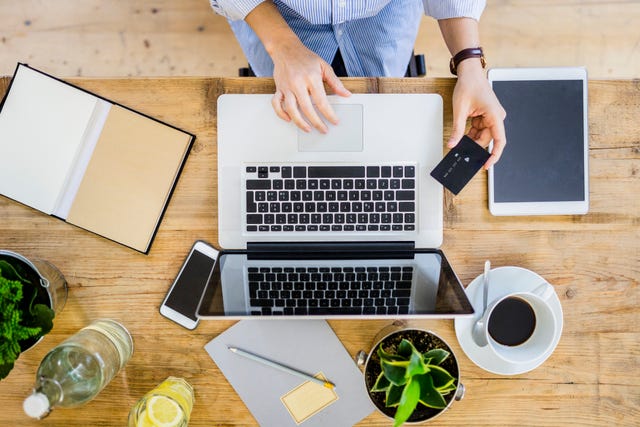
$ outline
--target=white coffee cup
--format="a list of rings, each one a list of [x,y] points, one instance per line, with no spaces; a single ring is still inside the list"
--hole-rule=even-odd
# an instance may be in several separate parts
[[[556,317],[548,301],[555,293],[553,286],[545,282],[529,292],[518,292],[505,295],[491,302],[483,315],[484,325],[483,331],[487,340],[489,349],[499,358],[507,362],[518,364],[523,364],[533,362],[544,356],[551,347],[558,328]],[[489,331],[492,315],[497,306],[508,298],[515,298],[525,301],[531,308],[535,316],[535,324],[532,335],[519,345],[506,345],[496,341]]]

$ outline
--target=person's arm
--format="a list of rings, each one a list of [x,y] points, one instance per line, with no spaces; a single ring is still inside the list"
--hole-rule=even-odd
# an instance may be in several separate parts
[[[305,46],[287,24],[274,4],[267,0],[256,7],[245,17],[245,21],[259,37],[274,63],[273,77],[277,88],[271,103],[278,116],[287,121],[291,120],[304,131],[310,131],[309,121],[314,127],[323,133],[327,131],[327,127],[314,108],[314,103],[320,113],[333,124],[338,124],[338,119],[328,101],[324,86],[324,81],[337,95],[350,96],[349,92],[335,74],[329,64]]]
[[[506,143],[504,124],[506,113],[492,90],[486,77],[479,58],[469,58],[460,62],[457,68],[457,80],[453,95],[453,124],[452,133],[448,143],[449,148],[455,146],[464,134],[467,118],[472,117],[469,136],[485,148],[493,138],[492,154],[483,167],[487,169],[497,162],[500,157]],[[446,44],[452,56],[464,49],[480,46],[479,37],[478,22],[471,18],[451,18],[439,20],[439,26]]]

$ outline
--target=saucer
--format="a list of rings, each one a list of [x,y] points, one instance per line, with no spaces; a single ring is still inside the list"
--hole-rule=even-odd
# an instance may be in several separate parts
[[[555,349],[560,339],[563,325],[563,315],[560,301],[555,291],[549,300],[550,306],[555,315],[557,324],[556,332],[551,346],[542,356],[533,361],[525,363],[512,363],[497,358],[488,347],[481,347],[476,344],[471,335],[472,329],[479,315],[455,319],[455,330],[457,338],[465,354],[479,367],[492,373],[503,375],[517,375],[533,370],[545,362]],[[529,270],[519,267],[508,266],[496,268],[490,271],[490,279],[488,295],[488,306],[494,300],[510,293],[531,291],[546,281],[539,275]],[[467,295],[476,313],[480,313],[482,309],[482,274],[473,280],[466,288]]]

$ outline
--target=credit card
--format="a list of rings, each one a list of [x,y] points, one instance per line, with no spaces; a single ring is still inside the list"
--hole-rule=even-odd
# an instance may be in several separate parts
[[[490,156],[488,152],[465,134],[458,144],[449,151],[438,165],[431,171],[430,175],[455,195],[459,193],[485,163]]]

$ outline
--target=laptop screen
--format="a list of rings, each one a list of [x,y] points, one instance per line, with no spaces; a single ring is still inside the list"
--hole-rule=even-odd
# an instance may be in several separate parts
[[[201,318],[298,317],[347,318],[354,316],[376,318],[385,317],[421,317],[448,318],[473,314],[473,309],[467,298],[462,286],[443,254],[440,250],[412,250],[369,253],[356,251],[327,253],[283,252],[222,251],[201,300],[197,315]]]

